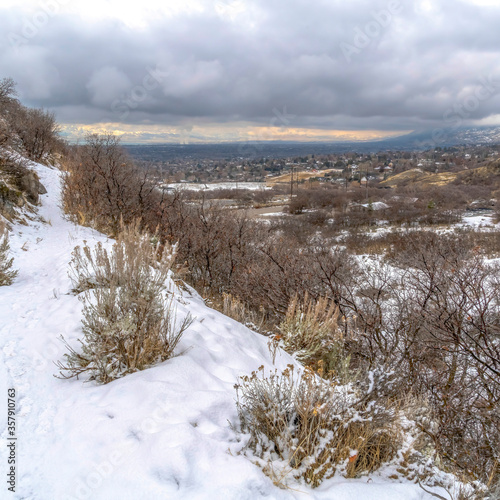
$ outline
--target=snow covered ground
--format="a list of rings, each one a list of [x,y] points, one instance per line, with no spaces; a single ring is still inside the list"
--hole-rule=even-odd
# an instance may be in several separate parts
[[[58,339],[62,334],[75,348],[81,333],[81,302],[70,292],[71,284],[67,274],[72,248],[83,243],[112,242],[96,231],[74,225],[63,218],[59,205],[59,171],[36,165],[36,169],[48,192],[42,199],[38,220],[27,226],[15,225],[11,235],[11,248],[19,274],[13,285],[0,288],[0,467],[2,479],[0,498],[35,500],[94,499],[98,500],[215,499],[331,499],[412,500],[433,498],[416,485],[375,476],[354,481],[335,477],[314,491],[300,484],[288,490],[278,489],[260,469],[238,453],[245,443],[230,426],[238,424],[234,386],[238,376],[249,373],[262,365],[273,367],[265,338],[206,306],[196,293],[176,292],[179,316],[190,313],[197,318],[183,338],[179,350],[182,354],[156,367],[101,386],[79,380],[63,380],[53,377],[57,370],[54,362],[61,359],[66,349]],[[7,491],[7,388],[15,388],[17,409],[17,486],[15,494]],[[275,360],[279,370],[292,360],[288,356],[282,355]]]
[[[456,225],[459,227],[470,227],[477,230],[492,229],[498,230],[500,228],[500,224],[495,222],[495,218],[491,215],[465,215],[462,220],[462,224]]]
[[[165,187],[172,190],[181,190],[204,191],[210,191],[224,189],[232,189],[261,190],[271,189],[264,183],[258,182],[232,182],[210,183],[187,183],[174,183],[166,185]]]

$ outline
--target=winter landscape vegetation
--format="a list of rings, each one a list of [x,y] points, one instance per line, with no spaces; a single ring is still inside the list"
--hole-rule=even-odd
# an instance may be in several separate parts
[[[5,49],[0,56],[0,412],[0,498],[35,500],[277,499],[500,500],[500,99],[494,64],[499,57],[495,28],[500,9],[486,0],[330,3],[235,2],[150,2],[118,13],[112,1],[100,5],[58,2],[0,7]],[[338,15],[335,34],[326,15]]]

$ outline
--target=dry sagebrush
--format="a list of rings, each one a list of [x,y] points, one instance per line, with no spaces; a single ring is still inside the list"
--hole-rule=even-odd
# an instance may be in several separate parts
[[[149,236],[140,233],[136,224],[123,230],[110,253],[100,244],[93,251],[88,247],[74,249],[71,275],[76,291],[83,292],[83,338],[80,342],[82,349],[78,352],[66,343],[70,353],[65,355],[65,361],[58,364],[62,376],[67,378],[87,373],[90,380],[105,383],[133,372],[144,369],[170,358],[182,335],[192,322],[190,314],[181,321],[177,321],[173,298],[165,299],[165,282],[175,254],[174,248],[166,247],[161,253],[158,243],[152,242]]]
[[[142,283],[147,280],[152,280],[152,285],[156,288],[161,287],[168,277],[176,256],[176,247],[167,244],[161,245],[155,235],[149,235],[140,231],[138,221],[128,226],[121,225],[121,230],[110,254],[99,241],[93,251],[89,246],[77,247],[73,251],[69,275],[74,287],[73,291],[78,293],[95,288],[108,287],[112,285],[119,287],[126,286],[131,287],[136,283]]]
[[[236,386],[238,397],[237,403],[242,431],[250,435],[246,454],[260,465],[276,484],[285,485],[284,478],[288,476],[302,480],[314,487],[337,473],[351,478],[376,469],[393,458],[400,444],[400,435],[397,425],[396,411],[387,397],[379,392],[387,380],[386,374],[372,372],[370,380],[356,388],[352,386],[338,386],[317,376],[310,369],[298,374],[291,365],[282,373],[275,372],[266,377],[263,372],[263,367],[249,377],[242,377]]]

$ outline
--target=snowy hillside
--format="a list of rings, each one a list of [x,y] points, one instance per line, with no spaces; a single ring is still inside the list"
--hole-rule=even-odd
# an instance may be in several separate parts
[[[184,336],[178,348],[180,355],[158,366],[101,386],[75,379],[63,380],[53,377],[57,370],[54,363],[62,358],[65,348],[59,338],[62,334],[76,349],[81,332],[81,302],[69,291],[68,264],[74,247],[86,241],[91,245],[99,241],[111,243],[105,236],[90,229],[74,225],[63,218],[59,205],[59,171],[38,165],[34,165],[48,193],[42,196],[37,220],[28,226],[14,225],[10,241],[15,268],[20,272],[13,285],[0,287],[0,376],[2,396],[0,415],[0,458],[3,481],[0,498],[36,500],[83,499],[115,500],[184,499],[340,499],[431,499],[417,484],[399,483],[379,476],[354,480],[334,478],[313,491],[302,484],[288,490],[280,489],[255,465],[238,453],[245,444],[230,424],[238,426],[234,385],[240,375],[248,374],[262,365],[274,369],[265,338],[206,306],[196,293],[176,292],[179,316],[191,313],[196,319]],[[5,480],[7,463],[7,388],[15,388],[17,411],[17,485],[15,493],[8,492]],[[281,369],[292,361],[286,354],[276,358],[276,368]]]

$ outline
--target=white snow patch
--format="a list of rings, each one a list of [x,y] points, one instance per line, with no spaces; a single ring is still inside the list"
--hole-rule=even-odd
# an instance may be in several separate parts
[[[231,182],[209,183],[191,183],[187,182],[185,183],[176,183],[168,184],[162,187],[171,190],[181,190],[204,191],[209,191],[226,189],[262,190],[272,189],[264,183],[256,182]]]
[[[361,206],[374,210],[381,210],[391,208],[386,203],[382,202],[374,202],[372,203],[364,204]]]

